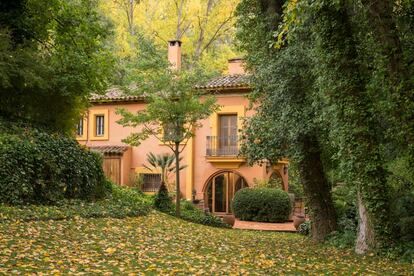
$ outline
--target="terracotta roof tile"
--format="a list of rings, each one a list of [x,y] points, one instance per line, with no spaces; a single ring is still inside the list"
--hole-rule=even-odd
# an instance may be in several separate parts
[[[206,83],[207,84],[197,86],[198,89],[221,89],[242,88],[248,88],[249,86],[249,76],[244,74],[236,74],[232,75],[227,75],[218,77],[213,79]]]
[[[226,75],[215,78],[209,81],[205,84],[196,86],[197,89],[204,89],[208,90],[219,89],[228,89],[249,88],[249,79],[248,75],[234,74],[236,75]],[[107,90],[105,94],[92,94],[90,100],[92,103],[107,102],[138,101],[143,100],[143,96],[138,96],[128,95],[123,92],[119,87],[112,87]]]
[[[127,146],[113,146],[108,145],[104,146],[89,146],[90,150],[104,154],[122,155],[129,147]]]
[[[116,87],[112,87],[107,90],[105,94],[102,95],[98,94],[92,94],[91,98],[90,99],[91,102],[99,102],[112,101],[110,102],[117,101],[129,101],[142,100],[142,96],[138,96],[126,95],[120,88]]]

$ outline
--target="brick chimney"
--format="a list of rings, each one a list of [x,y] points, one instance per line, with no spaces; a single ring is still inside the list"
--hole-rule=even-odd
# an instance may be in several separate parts
[[[244,59],[240,58],[234,58],[228,60],[228,71],[229,75],[244,74],[245,74],[244,63]]]
[[[181,46],[182,42],[179,40],[170,40],[172,41],[168,41],[168,60],[170,63],[172,68],[178,70],[181,68]]]

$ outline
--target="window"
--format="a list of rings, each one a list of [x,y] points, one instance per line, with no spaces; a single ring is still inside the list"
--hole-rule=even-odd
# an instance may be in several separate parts
[[[88,121],[87,116],[84,117],[79,119],[78,123],[76,125],[76,140],[81,141],[86,141],[88,137],[87,135],[88,131],[87,132],[88,126]]]
[[[105,119],[104,115],[98,115],[94,118],[96,118],[96,136],[104,136],[105,129],[104,124]]]
[[[143,192],[158,192],[159,189],[161,185],[161,174],[146,173],[142,173],[144,174],[141,174],[142,178],[142,188],[141,188]]]
[[[92,141],[98,141],[109,140],[109,133],[110,129],[109,122],[109,110],[107,109],[90,109],[89,112],[90,119],[92,123],[89,124],[89,139]]]
[[[238,145],[237,128],[237,114],[232,114],[230,115],[219,115],[219,126],[218,149],[218,155],[238,155]]]
[[[77,133],[76,131],[77,136],[83,136],[84,130],[84,120],[85,119],[81,118],[78,123],[77,126]]]

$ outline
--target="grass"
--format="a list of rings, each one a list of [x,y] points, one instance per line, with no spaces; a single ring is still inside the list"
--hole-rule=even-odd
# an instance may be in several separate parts
[[[153,211],[149,216],[119,219],[109,218],[77,218],[58,221],[3,221],[0,225],[0,273],[5,275],[30,273],[63,274],[75,273],[94,274],[124,274],[142,272],[149,274],[173,273],[184,274],[276,274],[280,273],[291,274],[355,274],[410,275],[414,272],[414,264],[394,262],[374,256],[357,256],[352,251],[342,250],[327,246],[315,245],[305,237],[295,234],[235,230],[214,228],[186,222],[158,212]]]

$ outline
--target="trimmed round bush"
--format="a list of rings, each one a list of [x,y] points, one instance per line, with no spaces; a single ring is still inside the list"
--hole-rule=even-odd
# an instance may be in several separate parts
[[[282,190],[273,188],[243,188],[236,193],[233,200],[233,209],[235,217],[241,220],[249,221],[268,222],[283,222],[288,220],[292,207],[288,193]]]

